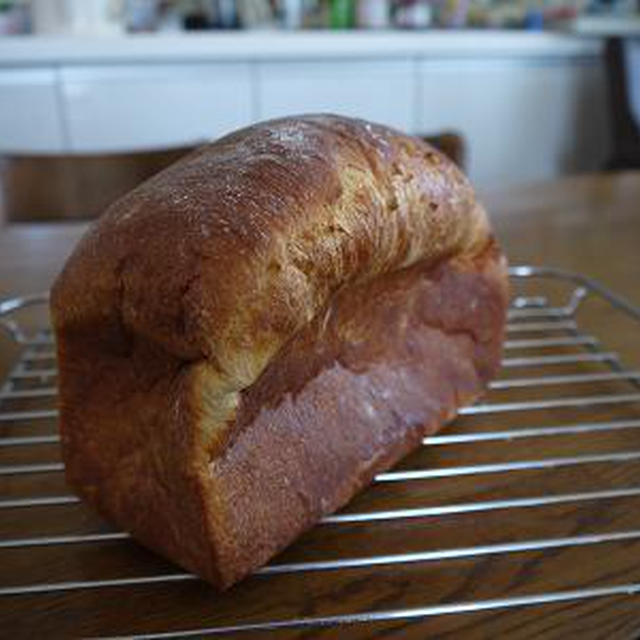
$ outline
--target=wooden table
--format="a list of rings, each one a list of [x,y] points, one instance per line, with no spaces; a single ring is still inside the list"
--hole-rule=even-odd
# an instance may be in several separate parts
[[[599,542],[588,536],[640,531],[640,491],[615,498],[564,500],[544,506],[472,510],[425,518],[399,519],[390,522],[317,527],[279,557],[277,563],[466,548],[476,549],[471,555],[421,562],[254,577],[221,596],[197,581],[164,582],[130,587],[78,588],[56,592],[0,596],[0,629],[11,637],[68,637],[143,633],[372,611],[409,609],[441,603],[477,602],[640,582],[640,537]],[[522,434],[514,438],[426,447],[403,462],[399,468],[443,471],[421,481],[380,484],[356,498],[347,512],[487,503],[498,500],[577,495],[640,486],[640,429],[623,427],[543,436]],[[588,274],[640,305],[640,172],[572,178],[483,196],[512,263],[546,264]],[[591,599],[352,625],[346,628],[280,629],[278,637],[343,637],[534,638],[633,638],[640,632],[640,597],[609,596]],[[0,547],[0,585],[51,584],[176,573],[173,566],[127,540]],[[0,296],[45,290],[84,228],[80,225],[13,226],[0,233]],[[596,404],[587,408],[556,406],[543,410],[465,415],[448,428],[448,435],[531,429],[615,421],[640,422],[640,403],[624,401],[618,405]],[[114,530],[79,504],[0,509],[0,541],[31,537],[105,534]],[[624,352],[626,362],[640,364],[640,327],[594,302],[587,330],[607,337],[606,347]],[[620,380],[596,384],[544,385],[489,393],[491,403],[606,393],[633,394],[637,387]],[[0,500],[69,495],[60,471],[0,476]],[[0,465],[50,464],[60,460],[57,443],[34,446],[0,446]],[[506,369],[503,378],[611,372],[592,365]],[[0,422],[0,438],[55,434],[54,419],[31,424]],[[460,472],[460,467],[552,459],[573,459],[556,467],[528,465],[519,471]],[[518,552],[478,552],[478,546],[538,540],[555,541],[547,550],[538,545]],[[0,342],[4,367],[15,353]],[[605,458],[588,464],[574,461],[594,454]],[[537,338],[522,331],[509,339]],[[263,637],[253,630],[239,637]],[[552,335],[572,338],[572,331]],[[455,478],[445,476],[455,466]]]

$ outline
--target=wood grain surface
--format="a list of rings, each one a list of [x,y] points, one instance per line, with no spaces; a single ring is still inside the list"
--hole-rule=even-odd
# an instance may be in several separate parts
[[[424,470],[426,477],[402,481],[384,478],[355,499],[343,514],[394,512],[379,520],[330,522],[315,527],[271,563],[281,568],[254,576],[222,595],[126,538],[106,539],[114,529],[76,501],[50,505],[2,507],[4,501],[71,496],[57,467],[35,472],[32,465],[59,465],[60,455],[55,441],[0,447],[0,638],[68,638],[178,632],[224,626],[374,612],[428,609],[419,616],[349,624],[288,628],[267,632],[248,630],[237,637],[328,638],[633,638],[640,634],[640,595],[614,595],[519,607],[495,607],[458,613],[432,609],[441,605],[490,601],[640,584],[640,389],[631,379],[601,379],[617,372],[606,362],[525,365],[515,358],[556,355],[593,356],[596,349],[619,351],[630,370],[640,368],[640,325],[591,295],[581,304],[575,318],[585,335],[599,337],[602,343],[528,346],[518,340],[577,337],[571,327],[524,331],[522,322],[547,322],[547,318],[513,319],[502,380],[594,374],[598,380],[492,389],[484,402],[495,406],[460,416],[442,435],[494,434],[491,438],[431,443],[402,462],[395,471]],[[483,196],[511,262],[549,265],[586,273],[639,304],[640,172],[580,177]],[[84,227],[77,225],[14,225],[0,233],[0,296],[46,289]],[[6,418],[9,412],[52,409],[53,396],[0,399],[0,439],[55,436],[55,418],[26,420]],[[444,551],[449,557],[422,555],[407,563],[386,562],[336,570],[299,563]],[[515,292],[528,296],[546,294],[552,307],[563,304],[574,287],[562,282],[517,283]],[[13,390],[43,389],[55,385],[55,377],[16,379]],[[98,535],[94,541],[57,540],[55,544],[26,544],[25,538]],[[173,576],[154,583],[112,586],[95,582],[155,576]],[[0,337],[1,362],[5,372],[18,352]],[[53,367],[45,347],[24,369]],[[44,584],[42,593],[17,594],[5,590]],[[507,549],[494,546],[532,541],[531,548]],[[580,407],[565,398],[594,398]],[[538,403],[519,410],[517,402]]]

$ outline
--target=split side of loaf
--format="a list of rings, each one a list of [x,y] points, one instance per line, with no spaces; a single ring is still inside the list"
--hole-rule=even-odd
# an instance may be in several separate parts
[[[57,280],[52,293],[52,311],[58,347],[62,447],[68,481],[82,497],[145,544],[224,589],[265,562],[323,516],[341,507],[358,491],[455,415],[457,408],[476,399],[499,367],[507,298],[506,265],[468,181],[452,163],[426,143],[381,126],[336,116],[307,116],[266,122],[241,130],[191,154],[112,205],[83,238]]]

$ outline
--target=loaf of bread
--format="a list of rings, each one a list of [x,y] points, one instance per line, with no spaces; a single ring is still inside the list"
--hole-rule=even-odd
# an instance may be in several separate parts
[[[499,367],[507,298],[506,264],[468,181],[451,162],[424,142],[360,120],[320,115],[276,120],[245,128],[196,151],[114,203],[81,240],[52,289],[52,307],[59,361],[60,426],[67,481],[80,496],[139,541],[224,589],[260,566],[325,515],[343,506],[380,471],[388,468],[456,415],[457,407],[475,401]]]

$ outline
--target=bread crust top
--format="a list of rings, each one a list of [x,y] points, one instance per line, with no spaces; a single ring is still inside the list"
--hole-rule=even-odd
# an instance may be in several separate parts
[[[466,178],[454,164],[428,144],[385,127],[339,116],[314,115],[274,120],[248,127],[199,149],[114,203],[84,236],[54,286],[51,300],[57,328],[118,322],[124,334],[131,332],[154,341],[176,357],[186,360],[207,359],[231,388],[245,388],[254,382],[274,354],[291,336],[320,312],[337,289],[425,260],[434,262],[449,255],[469,252],[487,242],[488,230],[486,216]]]

